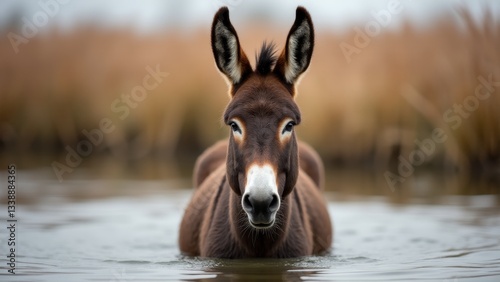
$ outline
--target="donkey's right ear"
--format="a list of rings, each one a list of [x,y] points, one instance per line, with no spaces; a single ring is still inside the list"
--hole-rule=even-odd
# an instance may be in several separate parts
[[[252,72],[252,69],[248,59],[240,47],[240,45],[237,34],[229,19],[229,11],[227,7],[221,7],[214,17],[211,33],[211,41],[212,49],[218,69],[226,76],[232,85],[236,85],[242,82],[246,76]]]

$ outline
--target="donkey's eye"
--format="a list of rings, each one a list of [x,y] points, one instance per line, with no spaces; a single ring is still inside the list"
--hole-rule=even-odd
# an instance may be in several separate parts
[[[242,133],[240,128],[237,123],[233,121],[234,122],[230,122],[229,125],[234,133],[235,132],[236,132],[240,134]]]
[[[283,129],[282,134],[285,134],[287,132],[292,132],[293,128],[295,124],[294,122],[290,121],[290,123],[289,121]]]

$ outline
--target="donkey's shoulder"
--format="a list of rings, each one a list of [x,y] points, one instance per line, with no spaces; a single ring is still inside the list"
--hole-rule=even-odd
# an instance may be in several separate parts
[[[221,163],[219,167],[213,170],[196,189],[186,209],[180,226],[180,230],[179,243],[181,251],[185,254],[195,256],[200,254],[200,243],[202,230],[207,218],[211,218],[213,213],[214,195],[218,194],[225,175],[225,163]]]

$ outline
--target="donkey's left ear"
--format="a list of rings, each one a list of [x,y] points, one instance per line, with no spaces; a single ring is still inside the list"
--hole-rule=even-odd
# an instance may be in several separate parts
[[[297,81],[301,74],[305,72],[309,66],[313,51],[314,43],[314,30],[312,21],[310,16],[306,9],[302,7],[298,7],[296,11],[296,19],[288,35],[285,47],[277,61],[274,71],[280,77],[287,83],[292,85]]]

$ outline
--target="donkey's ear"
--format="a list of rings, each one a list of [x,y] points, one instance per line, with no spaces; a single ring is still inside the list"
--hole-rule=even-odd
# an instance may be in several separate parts
[[[277,61],[274,71],[288,84],[294,84],[303,72],[304,73],[309,66],[313,51],[314,43],[314,30],[312,21],[310,16],[306,9],[302,7],[298,7],[296,11],[296,18],[294,23],[292,26],[287,38],[286,45]]]
[[[232,85],[236,85],[242,82],[245,77],[252,72],[252,69],[248,59],[240,47],[240,45],[237,34],[229,19],[229,11],[227,7],[221,7],[214,17],[211,33],[211,41],[212,49],[218,69],[227,77]]]

